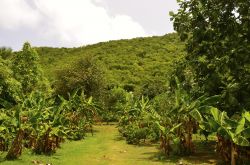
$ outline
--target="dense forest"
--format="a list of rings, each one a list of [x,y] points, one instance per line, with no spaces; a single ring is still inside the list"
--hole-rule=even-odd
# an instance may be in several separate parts
[[[177,33],[167,34],[163,36],[132,39],[106,42],[74,48],[32,47],[28,42],[24,44],[21,51],[15,52],[7,48],[0,48],[0,150],[6,155],[6,159],[16,159],[21,156],[23,147],[28,148],[35,154],[53,154],[64,140],[82,140],[89,133],[93,133],[93,125],[97,122],[116,122],[120,135],[130,144],[157,143],[165,156],[178,155],[191,155],[198,151],[198,147],[194,140],[194,135],[198,135],[208,142],[209,137],[216,144],[214,148],[225,164],[248,164],[250,155],[250,83],[249,57],[250,49],[250,29],[249,10],[250,2],[246,1],[179,1],[180,8],[177,13],[170,13]]]
[[[110,89],[116,87],[121,87],[128,91],[132,91],[138,95],[146,95],[152,98],[166,90],[166,83],[169,78],[176,62],[184,56],[184,43],[180,42],[177,34],[170,34],[160,37],[138,38],[130,40],[113,41],[77,48],[35,48],[40,56],[41,65],[46,74],[46,77],[51,81],[55,81],[59,79],[59,74],[68,70],[72,69],[78,65],[76,63],[87,61],[97,68],[99,71],[100,77],[103,77],[103,87]],[[69,87],[75,85],[69,84]]]

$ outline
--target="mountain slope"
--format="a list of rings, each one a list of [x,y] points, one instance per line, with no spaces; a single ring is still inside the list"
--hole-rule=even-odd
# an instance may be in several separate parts
[[[85,56],[93,56],[97,63],[101,67],[105,74],[106,81],[109,86],[121,86],[128,90],[137,91],[147,91],[147,90],[158,93],[162,92],[153,90],[162,90],[165,86],[170,72],[175,61],[177,61],[184,56],[184,43],[180,42],[177,35],[173,33],[162,36],[149,37],[143,38],[138,38],[127,40],[109,41],[77,48],[54,48],[44,47],[36,48],[41,58],[41,63],[46,74],[51,81],[56,80],[56,71],[68,67]]]

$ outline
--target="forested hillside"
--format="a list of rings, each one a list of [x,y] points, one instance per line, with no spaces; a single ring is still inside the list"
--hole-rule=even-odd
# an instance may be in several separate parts
[[[91,57],[93,61],[102,72],[105,79],[105,86],[110,89],[119,86],[129,91],[133,91],[138,94],[142,94],[147,95],[152,98],[158,94],[162,93],[167,88],[167,84],[166,84],[175,63],[175,62],[184,57],[184,43],[180,41],[177,35],[173,33],[158,37],[139,38],[128,40],[110,41],[77,48],[51,48],[47,47],[35,48],[40,56],[42,67],[49,80],[54,81],[57,79],[57,73],[66,68],[70,68],[75,65],[76,62],[87,57]]]

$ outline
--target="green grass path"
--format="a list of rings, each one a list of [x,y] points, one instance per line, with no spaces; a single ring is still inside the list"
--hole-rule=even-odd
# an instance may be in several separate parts
[[[175,164],[181,161],[185,164],[188,162],[185,160],[177,160],[180,159],[176,157],[172,157],[168,160],[160,160],[159,158],[161,157],[156,145],[148,146],[141,146],[129,145],[123,140],[121,140],[119,134],[115,125],[103,125],[99,126],[94,126],[96,131],[93,137],[89,134],[84,140],[80,141],[67,142],[62,144],[62,148],[57,151],[54,155],[50,156],[39,156],[31,154],[27,149],[23,154],[19,160],[13,161],[3,161],[2,156],[3,158],[4,154],[0,155],[1,161],[0,159],[0,164],[7,165],[26,165],[33,164],[31,160],[38,160],[44,163],[50,163],[53,165],[142,165]],[[207,164],[206,161],[198,161],[191,158],[188,164],[193,164],[202,163]]]

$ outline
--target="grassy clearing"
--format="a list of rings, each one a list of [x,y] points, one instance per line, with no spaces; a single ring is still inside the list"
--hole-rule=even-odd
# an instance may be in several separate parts
[[[38,160],[44,163],[50,163],[54,165],[81,165],[85,164],[92,165],[128,165],[132,164],[141,165],[155,165],[166,164],[173,165],[180,162],[184,164],[212,164],[216,161],[214,153],[209,153],[205,144],[200,144],[199,147],[200,152],[192,156],[188,157],[182,158],[175,156],[171,156],[170,159],[165,159],[163,155],[159,151],[157,147],[159,145],[144,145],[138,146],[125,144],[127,143],[124,140],[120,139],[118,132],[114,125],[105,125],[101,126],[95,126],[96,131],[94,136],[89,136],[84,140],[81,141],[67,142],[62,145],[62,148],[57,151],[57,153],[51,156],[43,156],[34,155],[27,150],[25,150],[23,154],[19,160],[13,161],[3,161],[4,153],[0,157],[0,163],[4,165],[25,165],[32,164],[32,160]]]

